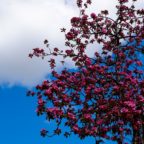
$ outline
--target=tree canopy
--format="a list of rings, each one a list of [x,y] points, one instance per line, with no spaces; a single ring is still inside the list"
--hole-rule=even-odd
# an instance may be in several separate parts
[[[52,57],[49,62],[51,68],[52,80],[46,80],[41,84],[36,86],[36,91],[28,91],[28,95],[37,96],[38,101],[37,112],[38,115],[45,115],[48,121],[54,120],[58,126],[50,134],[48,129],[42,129],[41,134],[43,136],[49,136],[63,134],[67,137],[73,133],[78,135],[82,139],[88,136],[94,137],[96,140],[96,144],[101,143],[103,138],[118,142],[119,144],[128,143],[128,136],[132,137],[131,143],[136,144],[140,144],[144,143],[144,66],[144,61],[143,57],[144,51],[144,9],[135,9],[135,3],[138,0],[132,0],[132,5],[128,6],[127,4],[131,0],[117,0],[119,5],[116,5],[117,12],[116,15],[116,19],[110,19],[108,10],[104,10],[97,14],[92,12],[89,16],[86,11],[92,3],[91,0],[77,0],[77,5],[80,11],[80,15],[72,18],[71,21],[71,27],[69,31],[64,28],[60,29],[65,35],[65,44],[67,47],[66,51],[58,48],[50,48],[48,40],[43,41],[47,48],[42,49],[38,48],[33,49],[33,52],[28,56],[31,57],[35,56],[45,58],[48,56]],[[55,66],[57,62],[55,58],[60,56],[64,58],[61,64],[65,63],[65,58],[70,58],[75,63],[76,69],[72,70],[65,68],[61,71],[56,70]],[[86,51],[92,44],[95,50],[91,58],[86,52]],[[98,52],[94,44],[98,44],[102,46],[101,52]],[[67,127],[66,131],[60,128],[62,123]]]

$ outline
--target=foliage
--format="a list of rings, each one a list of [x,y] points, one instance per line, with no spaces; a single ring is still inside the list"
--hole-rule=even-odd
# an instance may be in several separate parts
[[[38,48],[33,49],[33,53],[29,55],[31,57],[36,56],[45,58],[47,56],[53,56],[49,61],[52,72],[53,80],[45,80],[41,85],[37,85],[35,92],[29,91],[27,95],[36,95],[38,99],[37,114],[40,115],[45,115],[48,121],[55,120],[57,126],[52,135],[58,135],[62,133],[67,137],[73,133],[78,135],[82,139],[88,136],[96,137],[96,143],[100,143],[103,138],[110,139],[121,144],[129,140],[126,139],[130,134],[133,138],[132,143],[140,144],[144,143],[144,67],[144,62],[141,57],[143,56],[144,50],[144,9],[135,9],[135,4],[136,0],[133,0],[133,4],[131,6],[127,6],[128,0],[118,0],[118,5],[116,5],[117,13],[116,12],[117,18],[114,20],[108,16],[108,11],[104,10],[97,14],[92,12],[90,16],[86,14],[86,10],[91,3],[90,0],[84,2],[81,0],[77,0],[77,5],[80,10],[80,16],[71,18],[71,28],[67,33],[65,27],[60,30],[65,33],[65,44],[68,48],[64,51],[62,51],[58,48],[50,48],[47,40],[43,41],[49,49],[49,51]],[[71,71],[65,68],[60,73],[54,69],[56,64],[55,57],[57,57],[61,55],[64,59],[63,64],[67,57],[72,59],[78,69]],[[102,47],[102,52],[97,52],[97,48],[95,47],[94,57],[89,57],[85,50],[91,46],[99,43]],[[43,129],[40,134],[43,136],[50,136],[47,130]],[[61,124],[64,124],[68,128],[65,133],[61,128]]]

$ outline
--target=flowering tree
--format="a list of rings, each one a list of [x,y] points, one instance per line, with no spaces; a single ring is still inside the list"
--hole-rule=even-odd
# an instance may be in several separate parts
[[[144,61],[142,57],[144,53],[144,9],[135,9],[135,0],[131,6],[127,6],[128,0],[118,0],[118,5],[116,5],[117,11],[117,18],[114,20],[108,16],[108,10],[103,10],[100,14],[91,13],[90,16],[86,14],[86,10],[91,3],[90,0],[83,1],[81,0],[77,0],[77,5],[80,10],[80,16],[71,18],[71,28],[67,33],[65,27],[60,30],[65,33],[65,44],[67,48],[64,52],[58,48],[50,48],[47,40],[43,41],[49,49],[49,51],[45,51],[44,49],[36,48],[33,51],[29,56],[31,57],[35,56],[44,58],[47,56],[53,56],[49,61],[52,72],[53,79],[51,81],[45,80],[41,85],[37,85],[35,92],[29,91],[27,95],[36,95],[38,99],[37,114],[40,115],[45,115],[48,121],[54,120],[57,126],[51,134],[46,129],[42,129],[41,134],[43,136],[49,136],[63,134],[67,137],[73,133],[78,135],[82,139],[88,136],[94,137],[96,140],[96,144],[100,143],[103,138],[119,142],[119,144],[128,143],[129,134],[132,138],[132,144],[140,144],[144,143],[144,69],[143,67]],[[73,71],[65,68],[60,72],[56,71],[55,66],[56,62],[54,57],[61,56],[64,58],[71,58],[77,68]],[[87,55],[86,51],[92,44],[94,45],[98,43],[102,46],[102,52],[97,52],[96,47],[93,58]],[[62,131],[61,124],[64,124],[67,128],[65,132]],[[66,61],[62,61],[63,64]]]

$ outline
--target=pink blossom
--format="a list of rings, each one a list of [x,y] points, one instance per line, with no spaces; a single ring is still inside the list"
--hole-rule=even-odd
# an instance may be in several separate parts
[[[108,31],[104,28],[103,27],[102,31],[105,35],[107,32]]]
[[[96,14],[95,13],[91,13],[91,18],[96,19]]]
[[[133,101],[125,101],[124,104],[132,108],[135,108],[136,106],[135,102]]]
[[[79,131],[79,129],[77,125],[75,125],[71,128],[73,128],[74,132],[78,133]]]
[[[84,118],[88,120],[92,119],[91,118],[91,115],[89,114],[84,114]]]
[[[126,108],[122,108],[121,111],[121,113],[126,113],[130,111]]]
[[[75,115],[69,112],[67,113],[68,117],[69,118],[73,120],[77,120],[76,119]]]

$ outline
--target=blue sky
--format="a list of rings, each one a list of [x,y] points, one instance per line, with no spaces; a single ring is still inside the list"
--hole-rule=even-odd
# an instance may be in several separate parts
[[[11,143],[18,144],[27,144],[25,143],[32,144],[49,144],[47,143],[54,144],[58,144],[61,140],[61,143],[66,144],[74,144],[72,143],[86,144],[90,142],[94,142],[94,140],[90,138],[87,139],[83,141],[79,140],[76,136],[72,136],[72,137],[67,139],[62,136],[50,138],[43,138],[41,137],[39,132],[42,127],[52,128],[55,125],[52,123],[47,123],[44,118],[45,117],[37,117],[35,112],[36,100],[36,99],[28,97],[26,97],[26,93],[27,89],[22,87],[14,86],[16,87],[8,88],[1,88],[0,91],[0,98],[1,96],[0,105],[0,143],[3,144],[13,144]]]
[[[41,128],[45,127],[46,128],[51,129],[55,126],[53,122],[48,123],[44,118],[45,117],[37,117],[35,112],[36,106],[36,99],[32,97],[28,97],[26,96],[27,88],[26,88],[19,86],[14,86],[10,88],[5,86],[5,87],[1,88],[0,91],[0,99],[1,97],[0,104],[0,143],[3,144],[13,144],[11,143],[18,144],[60,144],[58,143],[67,144],[88,144],[90,143],[95,144],[95,143],[94,139],[90,137],[83,140],[80,140],[77,136],[73,135],[71,137],[67,138],[61,135],[62,136],[57,136],[50,138],[44,138],[40,136],[40,132]],[[112,142],[108,141],[103,142],[106,144],[117,144]]]
[[[64,37],[59,29],[63,27],[70,28],[70,23],[69,21],[72,16],[76,16],[79,14],[77,9],[75,5],[75,0],[0,0],[0,32],[1,30],[0,37],[0,81],[0,144],[56,144],[60,143],[67,144],[85,144],[94,143],[93,139],[89,138],[83,141],[79,140],[77,136],[73,136],[68,139],[66,139],[62,136],[46,139],[41,137],[39,132],[41,128],[46,127],[51,128],[55,125],[52,123],[47,123],[43,117],[37,117],[35,112],[36,106],[36,99],[31,97],[27,97],[26,94],[27,90],[34,87],[37,84],[44,80],[49,74],[49,68],[47,62],[40,59],[29,59],[27,55],[31,52],[32,48],[39,47],[44,47],[43,41],[46,37],[50,42],[51,47],[58,46],[65,50],[64,41]],[[94,4],[89,11],[95,11],[97,12],[103,9],[107,9],[111,11],[110,12],[111,17],[115,18],[114,14],[116,1],[114,0],[109,1],[105,0],[96,0]],[[74,67],[73,63],[68,59],[66,66],[70,68]],[[143,0],[139,0],[138,7],[141,7],[144,2]],[[94,54],[92,49],[88,51],[89,56],[90,55]],[[62,69],[61,65],[56,67],[59,69]],[[110,142],[105,142],[106,144],[110,144]]]

